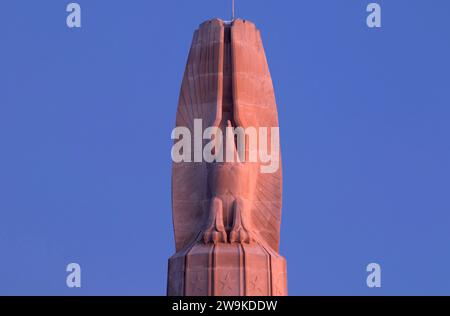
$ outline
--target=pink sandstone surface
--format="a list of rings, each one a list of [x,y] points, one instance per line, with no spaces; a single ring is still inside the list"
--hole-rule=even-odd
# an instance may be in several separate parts
[[[167,294],[173,296],[220,296],[287,295],[287,277],[285,260],[279,253],[279,244],[281,213],[282,181],[281,167],[274,173],[261,173],[258,162],[183,162],[173,163],[172,186],[172,202],[176,252],[169,260],[168,283]],[[203,128],[214,126],[224,129],[228,126],[238,127],[278,127],[278,116],[273,86],[259,30],[251,22],[239,19],[229,23],[216,19],[202,23],[194,35],[182,84],[175,126],[188,128],[194,136],[194,119],[203,119]],[[246,147],[246,156],[250,153]]]

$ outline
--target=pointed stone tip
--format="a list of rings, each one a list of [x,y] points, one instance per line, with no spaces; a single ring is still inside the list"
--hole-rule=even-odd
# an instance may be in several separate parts
[[[231,21],[226,21],[219,18],[212,18],[214,19],[207,20],[203,22],[199,25],[200,28],[207,25],[211,24],[220,25],[244,25],[256,27],[255,23],[249,20],[238,18],[235,19]]]
[[[224,21],[218,18],[212,18],[214,19],[207,20],[203,22],[199,25],[200,27],[210,24],[223,24],[224,22]]]
[[[249,20],[243,19],[238,18],[233,21],[233,24],[238,25],[244,25],[252,27],[255,27],[256,29],[256,24],[253,22]]]

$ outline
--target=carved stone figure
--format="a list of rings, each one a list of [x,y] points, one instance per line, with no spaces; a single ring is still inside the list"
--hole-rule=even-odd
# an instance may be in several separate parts
[[[173,162],[172,187],[172,202],[176,249],[177,253],[169,259],[168,295],[287,295],[285,259],[278,254],[280,230],[282,186],[281,155],[275,156],[280,167],[270,173],[261,172],[262,161],[248,161],[252,148],[246,142],[244,159],[239,159],[238,152],[234,153],[236,160],[232,162]],[[269,128],[278,127],[278,117],[272,81],[259,31],[252,22],[239,19],[229,23],[216,19],[202,23],[194,36],[182,84],[176,119],[176,127],[188,127],[194,144],[194,119],[201,119],[203,128],[216,127],[223,131],[235,127]],[[230,144],[237,149],[236,138],[227,136],[222,139],[225,148]]]

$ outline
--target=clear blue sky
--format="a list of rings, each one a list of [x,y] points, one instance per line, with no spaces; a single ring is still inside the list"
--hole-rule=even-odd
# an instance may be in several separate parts
[[[41,1],[3,0],[0,7],[0,294],[54,294],[71,295],[120,294],[165,295],[167,258],[174,253],[170,188],[171,169],[170,148],[179,90],[193,31],[202,21],[215,17],[229,18],[229,0],[99,1],[82,0],[82,29],[67,29],[65,6],[70,1],[52,0]],[[382,6],[382,29],[367,28],[365,6],[372,1],[303,0],[281,1],[237,0],[237,16],[254,21],[261,30],[276,91],[279,110],[284,164],[284,196],[281,253],[287,257],[289,291],[291,295],[332,294],[343,295],[450,294],[450,28],[448,20],[449,0],[413,0],[378,1]],[[65,266],[72,261],[82,266],[82,289],[67,289]],[[366,264],[377,261],[382,267],[382,289],[369,289],[366,285]]]

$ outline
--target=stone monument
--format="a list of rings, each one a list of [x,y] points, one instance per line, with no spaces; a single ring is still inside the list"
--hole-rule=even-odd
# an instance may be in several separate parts
[[[245,158],[252,154],[252,148],[246,143],[244,150],[245,157],[234,162],[222,161],[211,162],[192,160],[173,163],[172,184],[172,202],[176,252],[169,260],[167,295],[174,296],[273,296],[287,295],[286,260],[279,254],[279,245],[282,193],[281,155],[276,157],[280,166],[276,171],[268,173],[261,172],[262,161],[248,162]],[[249,21],[238,19],[228,22],[215,19],[203,23],[195,32],[182,83],[176,119],[176,127],[186,127],[194,136],[195,125],[194,120],[202,119],[202,135],[206,127],[215,127],[224,130],[230,127],[255,128],[278,128],[278,117],[273,86],[259,30]],[[226,136],[223,143],[235,143],[235,138]],[[194,157],[197,152],[193,151],[186,154]],[[197,142],[192,135],[192,143]]]

